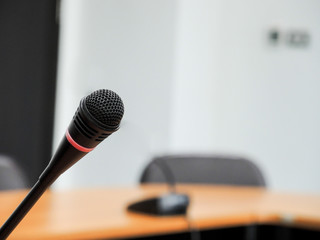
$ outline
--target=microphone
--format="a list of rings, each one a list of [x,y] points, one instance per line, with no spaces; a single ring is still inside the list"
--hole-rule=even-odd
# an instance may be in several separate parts
[[[160,161],[157,159],[152,162],[155,166],[159,168],[165,178],[167,184],[169,188],[169,193],[159,196],[146,199],[131,203],[127,206],[127,210],[137,213],[158,216],[169,216],[182,215],[186,215],[190,200],[188,195],[179,193],[176,190],[176,182],[174,174],[171,169],[164,161]]]
[[[94,92],[81,100],[78,108],[56,152],[47,167],[41,175],[39,179],[45,181],[53,182],[59,176],[84,156],[91,151],[100,143],[114,132],[118,130],[124,112],[124,108],[122,100],[117,94],[110,90],[102,89]]]
[[[106,138],[119,129],[120,123],[124,113],[124,106],[120,97],[113,91],[104,89],[100,89],[83,98],[67,130],[65,135],[61,141],[59,146],[46,168],[40,176],[36,183],[25,198],[0,229],[0,240],[6,239],[51,184],[64,172],[92,150]]]
[[[188,225],[188,229],[190,233],[190,240],[200,240],[201,238],[199,230],[194,226],[192,222],[187,215],[187,211],[190,203],[190,197],[186,194],[178,193],[176,189],[176,179],[174,173],[170,167],[165,161],[161,161],[157,158],[150,164],[154,164],[162,173],[169,188],[169,193],[158,196],[145,199],[131,203],[127,206],[127,210],[138,214],[142,214],[154,216],[178,216],[176,215],[184,216]]]

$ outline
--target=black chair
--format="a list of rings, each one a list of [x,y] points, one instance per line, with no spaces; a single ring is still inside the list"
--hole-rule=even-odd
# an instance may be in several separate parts
[[[175,182],[182,183],[194,183],[217,184],[237,185],[256,186],[266,187],[266,183],[262,173],[258,167],[250,160],[240,157],[212,155],[170,155],[168,156],[156,157],[147,165],[142,174],[140,181],[142,183],[161,183],[169,181],[162,170],[168,168],[174,177]]]
[[[27,188],[27,182],[25,177],[23,173],[19,167],[15,163],[13,159],[9,157],[4,155],[0,155],[0,191],[3,190],[20,189]]]

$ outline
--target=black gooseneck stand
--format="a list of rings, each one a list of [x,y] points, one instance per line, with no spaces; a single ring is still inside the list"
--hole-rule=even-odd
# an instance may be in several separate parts
[[[72,147],[68,141],[64,138],[61,143],[58,149],[46,168],[41,175],[38,180],[21,203],[11,215],[3,225],[0,230],[0,240],[5,240],[21,221],[29,211],[35,204],[46,190],[60,175],[80,159],[87,153],[81,152]]]
[[[190,199],[189,201],[189,196],[184,194],[180,194],[176,192],[174,175],[171,170],[163,161],[161,162],[155,160],[154,162],[161,170],[164,175],[169,186],[169,193],[158,197],[146,199],[141,201],[130,204],[127,209],[133,212],[152,215],[163,216],[186,215],[187,209],[189,205]]]

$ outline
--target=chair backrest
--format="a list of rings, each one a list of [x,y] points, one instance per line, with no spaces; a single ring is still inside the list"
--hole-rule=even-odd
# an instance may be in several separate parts
[[[0,155],[0,190],[23,189],[22,188],[27,188],[27,184],[26,179],[21,170],[15,163],[13,159],[9,157],[4,155]]]
[[[161,183],[166,182],[166,178],[162,170],[158,165],[164,163],[170,170],[174,176],[175,182],[182,183],[196,183],[219,184],[237,185],[258,186],[266,187],[266,183],[262,173],[258,167],[252,162],[250,160],[239,157],[227,156],[220,156],[216,155],[212,156],[196,155],[172,155],[168,156],[156,157],[147,165],[142,174],[140,181],[142,183]]]

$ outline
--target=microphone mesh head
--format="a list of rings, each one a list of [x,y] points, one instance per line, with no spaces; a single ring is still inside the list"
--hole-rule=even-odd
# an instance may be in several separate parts
[[[110,90],[105,89],[101,89],[92,93],[85,98],[85,103],[88,110],[93,117],[101,123],[110,126],[117,126],[119,125],[124,113],[124,106],[122,101],[120,97],[114,92]]]

